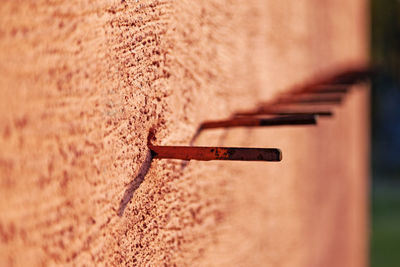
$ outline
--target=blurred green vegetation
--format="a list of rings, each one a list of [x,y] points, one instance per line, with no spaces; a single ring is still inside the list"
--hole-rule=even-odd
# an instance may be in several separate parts
[[[393,180],[391,181],[381,181],[374,184],[372,191],[372,225],[371,248],[371,266],[394,267],[400,266],[400,187],[399,181]]]
[[[400,1],[396,0],[371,0],[371,54],[373,63],[384,69],[385,71],[390,73],[397,81],[400,74]]]
[[[372,89],[372,152],[373,182],[371,204],[371,218],[372,222],[371,229],[371,267],[395,267],[400,266],[400,15],[400,0],[370,0],[371,6],[371,54],[372,64],[380,69],[380,73],[374,78]]]
[[[400,70],[400,0],[370,0],[371,6],[371,63],[380,70],[373,81],[371,104],[372,108],[372,164],[374,173],[378,173],[379,177],[387,177],[390,171],[392,178],[394,173],[400,174]],[[383,172],[385,175],[379,175]],[[400,179],[400,175],[396,176]]]

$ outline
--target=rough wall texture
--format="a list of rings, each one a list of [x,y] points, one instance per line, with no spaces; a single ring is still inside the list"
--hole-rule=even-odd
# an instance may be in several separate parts
[[[7,0],[0,3],[0,262],[2,266],[69,264],[84,265],[107,265],[258,266],[365,266],[366,260],[367,120],[367,91],[354,90],[337,110],[334,119],[320,121],[320,126],[255,130],[210,131],[200,136],[196,144],[279,147],[284,151],[284,161],[279,163],[190,162],[184,169],[180,161],[169,160],[149,162],[146,140],[150,127],[155,129],[158,144],[189,144],[199,124],[206,119],[225,118],[238,109],[246,109],[308,79],[344,66],[367,62],[367,4],[365,0],[245,1],[228,0],[180,1],[150,1]]]

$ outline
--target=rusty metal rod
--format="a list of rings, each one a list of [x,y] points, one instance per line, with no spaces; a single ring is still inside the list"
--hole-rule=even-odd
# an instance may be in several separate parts
[[[273,126],[296,125],[314,125],[317,123],[316,116],[311,114],[304,115],[299,115],[281,116],[270,118],[259,118],[237,117],[229,120],[213,121],[205,122],[201,124],[200,129],[224,128],[239,127],[260,127]]]
[[[318,94],[316,95],[323,94],[343,94],[348,93],[351,89],[351,84],[315,84],[317,85],[312,85],[308,87],[301,88],[300,90],[296,90],[289,92],[285,93],[288,95],[292,95],[294,96],[306,94]]]
[[[349,71],[337,74],[336,76],[331,79],[331,83],[338,84],[354,84],[363,80],[370,78],[375,72],[373,69],[369,68],[363,68],[365,69],[361,69]]]
[[[317,110],[313,111],[301,110],[281,109],[270,109],[260,108],[259,110],[253,111],[243,112],[239,112],[234,115],[239,116],[252,116],[273,115],[278,115],[282,116],[293,115],[310,115],[319,116],[330,117],[334,115],[335,114],[331,111],[327,110]]]
[[[296,96],[285,98],[277,99],[276,103],[281,104],[326,104],[341,104],[342,100],[342,96],[316,95],[312,95],[314,96],[304,97],[294,97]]]
[[[345,88],[326,88],[328,89],[318,90],[311,90],[307,92],[307,94],[320,95],[326,95],[341,94],[345,94],[349,92],[349,89]],[[294,93],[298,95],[301,93]]]
[[[300,92],[294,92],[294,94],[310,93],[313,94],[331,94],[340,93],[338,94],[348,93],[351,89],[350,90],[351,85],[318,85],[316,86],[315,86],[306,91]]]
[[[248,161],[273,161],[277,162],[282,160],[282,155],[281,150],[274,148],[249,148],[227,147],[206,147],[184,146],[157,146],[149,144],[153,159],[170,159],[193,160],[205,161],[216,160]]]

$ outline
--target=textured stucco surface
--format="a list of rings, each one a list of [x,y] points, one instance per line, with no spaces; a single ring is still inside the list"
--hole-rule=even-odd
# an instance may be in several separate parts
[[[366,266],[366,201],[368,158],[367,137],[368,95],[366,90],[354,90],[337,110],[335,118],[321,120],[319,126],[254,130],[211,131],[200,135],[195,144],[208,145],[278,147],[283,150],[284,161],[279,163],[190,162],[184,169],[181,161],[155,161],[149,166],[146,140],[150,127],[156,131],[157,144],[188,145],[201,121],[228,117],[235,111],[249,108],[309,79],[350,65],[367,62],[367,4],[365,0],[247,1],[217,0],[193,1],[85,1],[7,0],[0,3],[0,262],[2,266],[49,265],[58,264],[103,265],[254,266]]]

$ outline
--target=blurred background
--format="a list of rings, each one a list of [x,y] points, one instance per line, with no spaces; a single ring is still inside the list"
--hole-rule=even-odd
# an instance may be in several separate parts
[[[371,0],[371,49],[372,63],[379,68],[379,72],[373,80],[372,93],[372,169],[373,176],[371,206],[372,225],[371,246],[371,266],[400,266],[400,16],[400,0]]]

